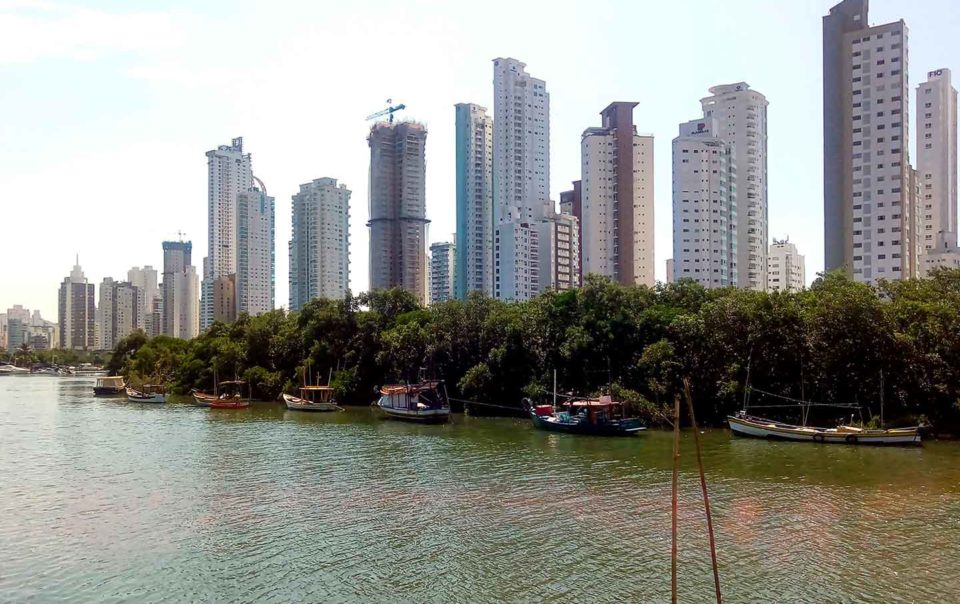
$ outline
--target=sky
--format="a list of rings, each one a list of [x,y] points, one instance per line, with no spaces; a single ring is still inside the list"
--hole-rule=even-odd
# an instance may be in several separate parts
[[[656,276],[663,280],[672,248],[671,142],[680,123],[701,116],[699,101],[713,85],[743,81],[768,97],[769,234],[792,240],[806,257],[808,282],[823,268],[822,177],[821,19],[834,1],[709,0],[549,2],[492,0],[478,4],[434,0],[323,2],[216,0],[110,0],[44,1],[0,0],[0,311],[19,303],[56,321],[58,286],[78,258],[89,281],[99,284],[105,276],[123,280],[131,266],[162,266],[162,240],[191,239],[198,273],[207,247],[206,152],[241,135],[257,175],[276,199],[276,304],[287,306],[291,198],[301,184],[320,177],[334,177],[351,188],[351,288],[355,293],[368,288],[367,188],[369,157],[366,116],[385,107],[389,97],[408,106],[401,116],[427,124],[427,207],[430,241],[450,240],[455,227],[454,103],[474,102],[492,109],[493,58],[514,57],[526,63],[529,74],[546,81],[551,103],[551,197],[556,200],[580,174],[580,133],[600,122],[599,112],[612,101],[637,101],[634,118],[639,132],[655,135]],[[953,0],[871,1],[871,25],[904,19],[910,30],[910,90],[936,67],[960,68],[960,12]]]

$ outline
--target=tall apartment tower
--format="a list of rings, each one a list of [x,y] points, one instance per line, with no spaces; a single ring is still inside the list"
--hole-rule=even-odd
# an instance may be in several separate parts
[[[581,286],[581,270],[579,258],[580,245],[579,236],[579,221],[572,214],[552,213],[538,222],[536,234],[541,256],[551,257],[551,262],[541,262],[539,266],[538,282],[542,290],[548,288],[558,291],[572,289]]]
[[[237,197],[239,193],[249,191],[254,184],[251,154],[243,152],[243,138],[239,137],[233,139],[230,145],[223,145],[206,153],[208,164],[208,253],[203,262],[203,274],[201,320],[201,329],[207,329],[213,322],[213,283],[217,278],[237,273]]]
[[[745,82],[715,86],[708,89],[711,95],[700,100],[705,118],[716,118],[719,128],[718,135],[733,146],[733,162],[737,170],[737,192],[738,276],[736,286],[761,291],[766,289],[768,225],[767,142],[767,101],[764,95],[754,90]]]
[[[872,27],[868,25],[868,0],[842,0],[823,19],[824,211],[825,269],[841,269],[859,282],[874,283],[878,278],[903,279],[917,276],[922,242],[913,173],[909,160],[908,30],[903,20]]]
[[[120,340],[129,335],[135,330],[142,328],[141,307],[142,290],[138,287],[129,282],[118,282],[107,276],[100,285],[99,308],[99,318],[100,348],[107,350],[112,350]]]
[[[372,126],[368,139],[371,151],[369,201],[370,218],[367,225],[370,229],[370,289],[400,287],[414,294],[421,303],[425,303],[426,289],[426,228],[425,179],[425,147],[427,131],[424,125],[414,122],[387,123],[379,122]]]
[[[140,299],[139,320],[137,327],[143,330],[147,336],[152,337],[159,335],[160,327],[153,322],[153,309],[157,299],[161,297],[158,285],[158,271],[151,266],[147,265],[143,267],[133,267],[127,271],[127,281],[140,289],[141,293]]]
[[[579,274],[576,277],[576,282],[582,285],[583,263],[583,227],[582,204],[582,180],[572,181],[572,189],[560,192],[560,213],[572,216],[577,219],[577,238],[578,242],[577,259],[578,270]]]
[[[540,249],[537,225],[553,210],[549,195],[549,98],[544,81],[534,78],[525,72],[525,64],[512,58],[496,58],[494,64],[493,204],[494,209],[494,298],[510,300],[527,300],[549,285],[540,283],[541,263],[552,261],[547,247]]]
[[[737,177],[733,146],[719,135],[720,128],[715,118],[704,118],[680,124],[679,136],[672,141],[673,203],[673,267],[675,280],[691,279],[708,288],[736,286],[738,282],[737,217],[738,210]]]
[[[306,303],[315,298],[341,299],[349,292],[349,212],[351,191],[343,184],[332,178],[319,178],[300,186],[300,192],[292,196],[292,235],[289,245],[289,310],[301,310]]]
[[[195,267],[191,265],[192,243],[180,241],[167,241],[162,244],[164,253],[163,264],[162,301],[162,335],[185,339],[196,337],[199,333],[198,278]]]
[[[614,102],[602,111],[602,127],[585,129],[581,141],[582,178],[581,185],[582,270],[584,274],[592,273],[607,276],[625,285],[654,285],[654,141],[651,135],[642,136],[637,134],[633,121],[634,102]]]
[[[469,292],[476,290],[492,297],[494,289],[494,265],[493,150],[494,121],[487,113],[486,108],[470,103],[455,104],[456,126],[456,270],[455,297],[464,300]]]
[[[237,194],[236,222],[236,292],[237,314],[245,313],[254,316],[273,310],[275,301],[275,201],[273,197],[268,196],[262,182],[255,178],[259,185]]]
[[[917,166],[920,188],[920,207],[923,221],[924,271],[939,265],[960,267],[960,255],[958,251],[957,212],[957,90],[952,86],[950,69],[942,68],[927,73],[927,81],[919,85],[916,90]]]
[[[88,282],[78,262],[69,275],[63,281],[59,290],[59,314],[60,340],[61,348],[75,350],[93,350],[95,346],[96,320],[95,285]]]
[[[437,242],[430,245],[430,303],[440,303],[454,298],[454,294],[456,278],[456,244],[451,242]]]
[[[802,290],[805,286],[805,257],[799,253],[795,244],[789,242],[789,239],[781,240],[774,239],[768,249],[768,263],[766,291],[771,292],[783,291],[788,292]]]

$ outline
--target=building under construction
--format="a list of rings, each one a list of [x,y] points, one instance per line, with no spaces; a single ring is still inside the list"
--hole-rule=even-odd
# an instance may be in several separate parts
[[[371,128],[368,138],[371,154],[369,186],[370,232],[370,290],[400,287],[413,293],[422,304],[425,300],[426,280],[426,224],[425,183],[425,146],[427,131],[423,124],[412,122],[377,122]]]

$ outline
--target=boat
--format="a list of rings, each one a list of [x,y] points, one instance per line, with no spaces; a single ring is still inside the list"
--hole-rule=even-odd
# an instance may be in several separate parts
[[[244,399],[242,395],[242,390],[246,383],[242,381],[235,380],[219,382],[219,389],[223,391],[222,393],[207,394],[194,389],[191,393],[197,405],[207,407],[221,409],[237,409],[249,407],[250,399]]]
[[[615,401],[608,395],[603,395],[598,399],[570,400],[560,405],[562,409],[558,411],[556,406],[550,404],[529,406],[529,414],[535,427],[542,430],[567,433],[606,436],[630,436],[646,429],[638,418],[627,417],[622,403]]]
[[[743,410],[732,416],[728,416],[728,423],[734,435],[772,439],[826,443],[831,444],[902,445],[921,445],[920,427],[885,429],[866,429],[841,424],[835,428],[827,428],[788,424],[750,415]]]
[[[30,373],[30,370],[26,368],[17,367],[13,365],[5,364],[0,366],[0,375],[26,375]]]
[[[282,397],[288,409],[302,411],[337,411],[342,409],[336,402],[334,396],[334,390],[329,386],[304,386],[300,388],[300,397],[297,397],[283,393]]]
[[[126,390],[126,384],[123,376],[103,376],[97,378],[94,388],[94,392],[95,396],[115,396],[124,394]]]
[[[437,423],[449,421],[450,408],[444,382],[440,380],[426,380],[414,384],[392,385],[383,386],[380,390],[381,396],[375,404],[389,418],[426,423]]]
[[[139,390],[128,387],[126,390],[128,401],[136,403],[166,403],[166,395],[165,388],[161,385],[146,384]]]

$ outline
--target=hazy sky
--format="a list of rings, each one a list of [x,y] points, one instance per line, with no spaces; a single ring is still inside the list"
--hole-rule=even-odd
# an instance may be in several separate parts
[[[362,292],[368,284],[366,115],[382,108],[388,96],[409,106],[404,115],[427,123],[427,204],[431,241],[448,240],[455,227],[454,103],[475,102],[492,109],[492,59],[503,56],[525,61],[529,73],[546,81],[551,97],[551,192],[554,199],[580,175],[580,132],[599,123],[599,111],[613,100],[638,101],[634,119],[639,131],[655,134],[656,270],[660,280],[672,249],[670,145],[680,123],[700,116],[699,100],[711,85],[745,81],[769,100],[769,211],[771,236],[790,237],[807,257],[808,281],[822,268],[821,18],[835,1],[718,0],[543,2],[353,1],[349,2],[141,1],[0,1],[0,197],[0,312],[18,302],[56,320],[57,288],[78,255],[87,278],[98,284],[106,276],[123,279],[132,265],[162,265],[161,241],[183,231],[192,242],[198,273],[206,250],[206,151],[242,135],[255,170],[277,201],[276,303],[286,307],[291,196],[303,182],[325,176],[337,178],[353,191],[351,210],[351,287]],[[935,67],[960,68],[960,7],[952,0],[914,2],[872,0],[871,25],[903,18],[910,29],[910,91]]]

